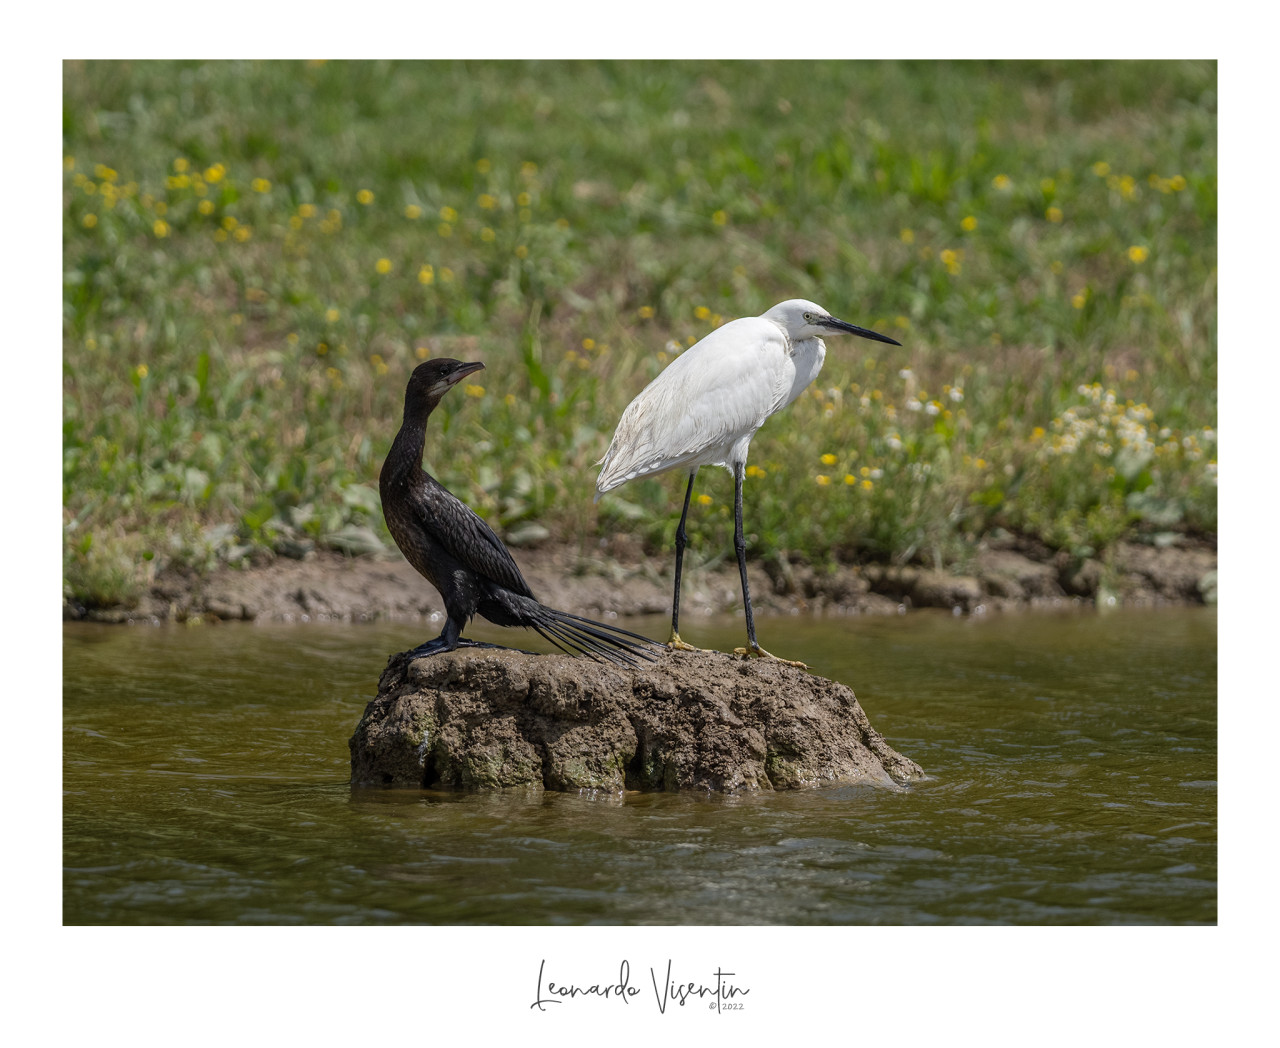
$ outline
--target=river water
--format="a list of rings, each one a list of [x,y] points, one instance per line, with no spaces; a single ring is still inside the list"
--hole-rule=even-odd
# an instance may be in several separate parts
[[[1217,611],[1178,608],[961,617],[922,611],[899,617],[767,618],[759,623],[763,645],[853,687],[876,729],[931,776],[901,791],[852,786],[754,796],[500,794],[354,790],[349,786],[348,741],[389,654],[426,639],[433,629],[406,624],[178,627],[64,626],[63,918],[66,923],[189,924],[439,923],[444,924],[1191,924],[1217,921]],[[738,619],[691,619],[685,639],[724,650],[743,642]],[[533,647],[523,636],[478,627],[470,635]],[[659,637],[666,624],[657,618],[627,624]]]

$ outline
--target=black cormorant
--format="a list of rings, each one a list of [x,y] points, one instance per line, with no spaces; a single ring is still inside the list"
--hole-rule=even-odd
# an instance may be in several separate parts
[[[410,564],[438,589],[444,601],[448,619],[440,636],[413,649],[413,655],[429,655],[463,646],[491,646],[460,638],[463,627],[477,613],[497,625],[529,627],[566,652],[586,654],[621,663],[633,663],[636,657],[648,659],[645,649],[657,643],[637,634],[544,606],[535,598],[507,548],[484,521],[421,467],[427,419],[447,391],[463,378],[485,366],[440,357],[418,365],[411,375],[406,391],[403,422],[380,471],[380,496],[389,532]]]

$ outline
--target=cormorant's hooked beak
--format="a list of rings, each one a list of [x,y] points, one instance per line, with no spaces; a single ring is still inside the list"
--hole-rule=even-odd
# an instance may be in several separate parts
[[[433,404],[438,402],[450,388],[472,373],[479,370],[484,369],[485,365],[480,362],[461,363],[454,371],[440,377],[430,389],[428,394],[432,399]]]
[[[484,369],[485,365],[481,362],[462,363],[453,373],[448,376],[446,381],[451,385],[455,384],[473,372]]]
[[[864,338],[898,346],[902,345],[897,340],[870,330],[838,319],[832,316],[825,316],[816,319],[817,324],[830,329],[854,334]]]

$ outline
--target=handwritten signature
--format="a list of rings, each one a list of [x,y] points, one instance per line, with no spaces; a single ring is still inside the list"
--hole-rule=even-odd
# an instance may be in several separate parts
[[[749,989],[727,981],[737,973],[717,969],[713,974],[714,984],[672,979],[672,960],[668,959],[665,975],[660,988],[655,968],[650,967],[649,971],[655,1002],[661,1014],[665,1014],[669,1004],[674,1000],[681,1009],[691,1001],[707,1001],[707,1007],[717,1012],[743,1009],[744,1001],[734,999],[750,994]],[[640,988],[632,985],[630,963],[625,959],[621,961],[617,980],[587,984],[556,982],[545,977],[546,958],[540,962],[535,1001],[529,1006],[545,1013],[547,1004],[562,1004],[580,997],[594,997],[607,1000],[619,1000],[627,1004],[642,992]]]

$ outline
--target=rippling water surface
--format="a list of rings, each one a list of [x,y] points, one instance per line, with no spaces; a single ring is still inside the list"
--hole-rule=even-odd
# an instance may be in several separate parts
[[[900,793],[859,786],[731,798],[675,795],[461,794],[350,789],[347,742],[388,656],[435,631],[413,626],[64,627],[64,920],[68,923],[494,923],[498,924],[1213,923],[1217,916],[1216,612],[1210,608],[965,618],[923,612],[897,618],[765,618],[761,643],[853,687],[874,725],[931,776]],[[741,642],[739,621],[691,620],[686,640],[725,649]],[[524,644],[507,633],[477,628],[472,635]],[[658,637],[666,624],[651,619],[634,625]]]

